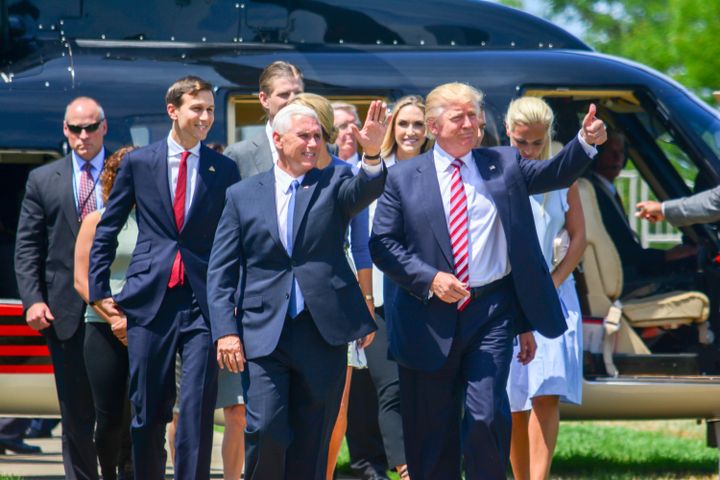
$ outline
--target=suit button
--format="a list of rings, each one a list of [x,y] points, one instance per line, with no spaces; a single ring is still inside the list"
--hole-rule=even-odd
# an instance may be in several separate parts
[[[290,298],[290,294],[288,293],[286,293],[285,296],[286,299],[289,299]]]

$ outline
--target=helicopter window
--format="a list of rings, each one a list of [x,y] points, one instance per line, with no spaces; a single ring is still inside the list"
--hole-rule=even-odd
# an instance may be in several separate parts
[[[228,144],[244,140],[251,138],[264,127],[266,121],[265,114],[259,102],[256,94],[252,95],[232,95],[229,97],[228,120]],[[343,102],[353,104],[357,108],[361,121],[364,119],[370,104],[374,100],[384,96],[356,95],[325,95],[326,98],[332,102]]]

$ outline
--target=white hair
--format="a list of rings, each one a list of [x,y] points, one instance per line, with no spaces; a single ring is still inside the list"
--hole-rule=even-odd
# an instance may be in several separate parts
[[[310,108],[306,106],[298,104],[292,104],[286,106],[279,111],[275,116],[272,123],[272,131],[282,135],[286,133],[290,130],[293,117],[297,116],[313,118],[319,125],[320,123],[317,114]]]

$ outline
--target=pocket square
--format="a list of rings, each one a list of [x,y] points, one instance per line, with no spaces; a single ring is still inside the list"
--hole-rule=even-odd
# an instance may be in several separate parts
[[[214,173],[215,171],[214,165],[213,167],[212,164],[209,168],[209,171]]]

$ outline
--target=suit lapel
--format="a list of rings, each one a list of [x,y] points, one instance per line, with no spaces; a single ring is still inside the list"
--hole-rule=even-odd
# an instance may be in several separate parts
[[[213,160],[208,148],[201,144],[196,183],[195,190],[192,198],[192,202],[183,226],[183,231],[192,218],[193,214],[197,211],[201,211],[200,205],[204,204],[204,199],[207,193],[211,188],[217,176],[217,166]]]
[[[503,173],[502,165],[496,159],[486,155],[482,155],[480,150],[473,150],[473,158],[480,174],[488,191],[491,196],[500,217],[507,243],[510,244],[510,235],[512,231],[511,224],[510,203],[511,199],[509,195]]]
[[[75,191],[73,183],[73,175],[72,154],[69,154],[62,163],[61,161],[60,168],[56,171],[59,178],[58,186],[61,188],[61,208],[70,227],[74,237],[77,237],[80,225],[78,213],[75,201]]]
[[[306,173],[306,174],[296,193],[294,214],[293,219],[293,251],[295,251],[294,247],[296,244],[299,228],[301,224],[305,219],[315,188],[322,173],[322,171],[316,168],[315,168]]]
[[[264,129],[263,130],[260,135],[254,138],[253,141],[255,147],[255,151],[252,157],[259,173],[264,172],[271,168],[273,165],[272,152],[270,144]]]
[[[285,248],[279,238],[279,231],[277,219],[277,210],[275,194],[275,178],[272,170],[252,177],[257,182],[257,186],[258,209],[260,214],[267,222],[268,229],[273,241],[280,250],[286,253]]]
[[[430,150],[417,168],[418,182],[424,203],[423,210],[426,216],[428,224],[450,268],[454,268],[454,262],[447,223],[436,170],[435,168],[433,150]]]
[[[156,144],[156,150],[152,156],[150,172],[155,172],[154,175],[161,203],[167,215],[167,219],[174,228],[176,228],[174,213],[171,199],[175,196],[170,191],[168,176],[168,153],[166,141],[161,141]]]

